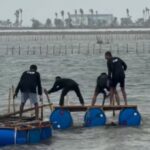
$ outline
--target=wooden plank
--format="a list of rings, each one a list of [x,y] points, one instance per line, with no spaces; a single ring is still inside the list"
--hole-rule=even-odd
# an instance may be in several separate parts
[[[137,105],[126,105],[128,106],[122,105],[116,106],[104,105],[106,106],[98,105],[93,106],[89,105],[82,106],[80,105],[74,105],[64,106],[62,107],[57,105],[53,105],[53,109],[60,108],[66,109],[72,112],[83,111],[85,111],[90,108],[100,108],[104,110],[104,111],[119,110],[123,109],[124,108],[132,108],[137,109]],[[15,111],[17,112],[2,115],[1,114],[0,119],[8,117],[19,114],[21,112],[19,111]],[[23,111],[24,113],[27,112],[34,110],[34,106],[33,108],[24,109]],[[50,104],[44,104],[44,105],[37,107],[39,108],[46,107],[50,106]]]
[[[56,109],[61,108],[66,110],[70,110],[68,111],[72,112],[85,111],[89,109],[90,108],[100,108],[104,110],[105,111],[120,110],[124,108],[132,108],[137,109],[137,105],[126,105],[128,106],[124,105],[118,105],[120,106],[116,105],[118,106],[104,105],[106,106],[98,105],[93,106],[89,105],[82,106],[80,105],[76,105],[70,106],[72,105],[66,106],[58,106],[54,105],[53,108]]]

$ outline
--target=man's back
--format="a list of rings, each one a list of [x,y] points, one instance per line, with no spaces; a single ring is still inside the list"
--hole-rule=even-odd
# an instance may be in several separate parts
[[[102,73],[97,79],[97,83],[100,89],[108,88],[107,87],[108,79],[108,75],[106,73]]]
[[[74,81],[74,80],[66,78],[60,78],[56,79],[56,80],[53,86],[48,92],[48,93],[55,92],[57,91],[65,88],[66,89],[70,89],[70,90],[79,85]]]
[[[122,76],[124,76],[124,70],[128,69],[127,68],[127,66],[124,61],[117,57],[112,57],[109,61],[108,59],[107,66],[108,64],[108,68],[112,75],[112,77],[117,77],[121,75]]]
[[[74,80],[66,78],[62,78],[60,79],[59,79],[57,83],[63,87],[72,87],[70,86],[78,85]]]
[[[19,87],[22,93],[23,92],[29,92],[36,93],[36,87],[40,88],[39,93],[40,95],[41,91],[40,74],[38,72],[30,71],[25,71],[22,75],[20,80]]]

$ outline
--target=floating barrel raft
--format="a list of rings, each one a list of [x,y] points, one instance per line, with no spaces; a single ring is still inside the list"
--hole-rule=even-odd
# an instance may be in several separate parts
[[[119,125],[128,126],[139,126],[141,122],[141,116],[137,109],[127,108],[122,110],[121,109],[119,116]]]
[[[50,121],[54,129],[65,129],[71,127],[73,125],[73,121],[71,116],[70,111],[66,110],[68,109],[57,108],[51,113],[50,117]]]
[[[104,105],[106,106],[98,105],[93,106],[87,105],[83,106],[79,105],[59,106],[55,106],[54,104],[53,109],[53,111],[50,116],[50,122],[51,122],[54,129],[65,129],[70,128],[73,124],[72,117],[70,112],[79,112],[81,111],[86,112],[84,118],[84,123],[85,127],[89,127],[102,126],[106,125],[106,118],[105,111],[113,111],[120,110],[120,112],[118,120],[118,124],[122,126],[139,126],[141,123],[141,116],[137,109],[137,105],[116,105],[118,106]]]
[[[52,135],[52,131],[51,126],[49,121],[32,121],[28,122],[6,122],[0,125],[0,146],[3,146],[17,144],[35,144],[39,143],[44,140],[49,139]]]
[[[98,126],[102,126],[106,124],[106,118],[105,114],[102,109],[96,108],[91,108],[87,111],[86,112],[84,119],[85,125],[87,127]]]

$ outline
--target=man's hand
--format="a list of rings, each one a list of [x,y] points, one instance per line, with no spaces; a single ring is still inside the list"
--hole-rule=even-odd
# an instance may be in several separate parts
[[[16,93],[14,93],[13,98],[14,100],[17,96]]]

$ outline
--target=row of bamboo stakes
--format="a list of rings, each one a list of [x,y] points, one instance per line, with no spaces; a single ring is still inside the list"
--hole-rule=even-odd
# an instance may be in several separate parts
[[[62,47],[62,45],[61,45],[58,47],[56,47],[56,45],[51,46],[53,47],[49,47],[48,45],[45,47],[40,46],[38,47],[32,47],[28,46],[27,48],[22,48],[24,47],[19,46],[15,48],[15,47],[6,48],[6,55],[12,55],[12,56],[17,54],[18,55],[24,54],[26,53],[28,55],[37,55],[35,54],[44,55],[52,55],[52,56],[64,54],[64,55],[71,54],[95,54],[99,53],[99,54],[107,50],[111,51],[116,50],[117,52],[117,53],[125,51],[127,53],[131,52],[129,51],[135,52],[132,50],[130,50],[130,45],[128,43],[124,45],[117,45],[119,44],[113,45],[109,45],[106,47],[101,47],[104,45],[100,44],[99,43],[98,48],[96,44],[89,45],[91,44],[81,46],[80,42],[77,46],[70,45],[72,46],[70,48],[66,45]],[[150,52],[150,45],[146,45],[145,43],[140,44],[136,42],[134,48],[132,44],[131,49],[134,49],[136,53],[144,52],[145,51]],[[86,50],[83,50],[84,49]]]

